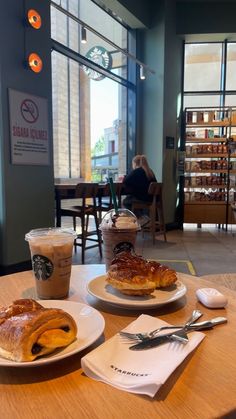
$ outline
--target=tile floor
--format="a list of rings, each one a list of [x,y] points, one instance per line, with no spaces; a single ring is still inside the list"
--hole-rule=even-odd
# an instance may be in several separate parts
[[[197,228],[196,224],[185,224],[183,230],[178,230],[168,231],[167,236],[167,242],[164,241],[163,236],[157,236],[155,246],[153,244],[149,233],[139,233],[137,242],[136,253],[140,254],[146,258],[158,260],[167,265],[181,272],[199,276],[217,273],[229,273],[236,272],[236,226],[228,226],[228,231],[219,229],[214,225],[202,225],[202,228]],[[97,248],[86,251],[85,264],[99,264],[104,262],[100,258],[99,253]],[[73,256],[73,264],[81,264],[80,248],[77,248],[77,252]]]

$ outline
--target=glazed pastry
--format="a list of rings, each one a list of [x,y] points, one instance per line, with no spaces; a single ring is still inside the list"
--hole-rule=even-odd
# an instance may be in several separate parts
[[[107,273],[107,282],[122,293],[128,295],[146,295],[150,294],[154,291],[156,287],[155,283],[147,273],[146,265],[144,259],[138,256],[133,255],[129,252],[120,252],[112,261],[111,265]]]
[[[124,294],[133,295],[147,295],[152,293],[157,288],[161,288],[169,286],[175,283],[177,279],[177,276],[175,271],[155,261],[149,261],[128,251],[124,251],[117,254],[113,260],[107,274],[107,282]]]
[[[0,356],[19,362],[23,362],[32,361],[38,357],[52,352],[58,348],[67,346],[75,340],[77,333],[77,327],[73,318],[67,313],[60,309],[48,308],[44,308],[39,304],[30,300],[22,304],[18,302],[26,300],[18,300],[17,303],[10,306],[14,314],[3,320],[0,326]],[[28,306],[30,311],[25,311],[15,314],[13,305],[20,306]]]
[[[156,284],[156,288],[162,288],[170,286],[176,282],[177,280],[176,270],[171,269],[167,266],[161,264],[155,261],[150,261],[149,260],[148,265],[152,273],[152,278]]]
[[[12,304],[7,307],[1,307],[0,310],[0,325],[8,318],[25,312],[38,310],[39,309],[43,309],[43,306],[38,303],[34,300],[30,299],[18,299],[20,300],[15,300]]]

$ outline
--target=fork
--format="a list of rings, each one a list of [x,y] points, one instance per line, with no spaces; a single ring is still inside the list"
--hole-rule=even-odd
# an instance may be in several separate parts
[[[142,333],[131,333],[123,331],[120,331],[119,334],[120,336],[125,337],[129,339],[140,340],[144,340],[154,338],[160,331],[170,329],[181,329],[187,327],[193,323],[197,320],[202,316],[202,313],[198,310],[193,310],[191,317],[188,319],[184,325],[166,326],[162,326],[150,332]]]

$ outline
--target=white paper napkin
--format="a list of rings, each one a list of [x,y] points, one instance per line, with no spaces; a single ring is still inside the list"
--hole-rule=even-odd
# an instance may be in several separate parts
[[[199,344],[205,336],[202,332],[193,332],[188,334],[189,342],[185,345],[178,342],[170,342],[151,349],[140,351],[129,350],[132,342],[122,338],[117,334],[81,359],[81,365],[86,375],[96,380],[104,382],[124,391],[140,394],[145,394],[153,398],[161,386],[181,363]],[[150,331],[167,324],[166,322],[148,315],[141,315],[124,330],[130,332],[145,332]]]

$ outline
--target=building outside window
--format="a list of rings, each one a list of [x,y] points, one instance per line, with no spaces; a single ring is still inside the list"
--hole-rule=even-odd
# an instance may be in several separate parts
[[[53,107],[54,163],[54,178],[82,178],[86,180],[102,181],[111,175],[115,179],[126,173],[128,136],[127,123],[128,118],[127,113],[128,108],[127,104],[130,86],[133,95],[136,87],[127,80],[128,61],[126,55],[121,52],[120,48],[127,50],[128,40],[128,30],[120,23],[90,0],[63,0],[52,2],[51,9],[52,63]],[[84,35],[84,27],[72,17],[74,16],[88,26],[85,30],[86,43],[81,42]],[[88,27],[93,28],[97,33],[90,31]],[[70,13],[65,14],[61,8]],[[94,69],[94,64],[99,66]],[[112,46],[107,40],[111,40]],[[105,69],[105,73],[100,70]],[[59,10],[56,5],[60,6]]]

